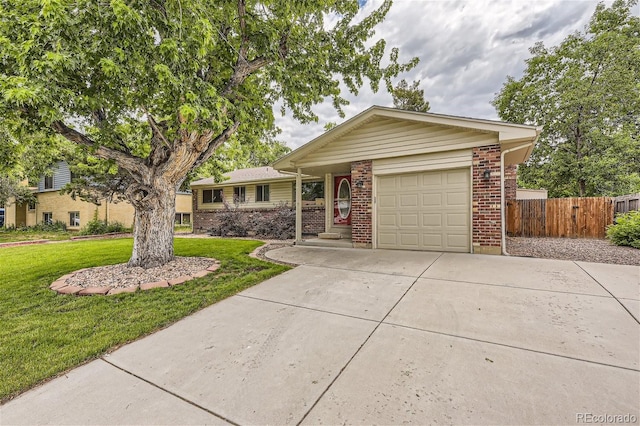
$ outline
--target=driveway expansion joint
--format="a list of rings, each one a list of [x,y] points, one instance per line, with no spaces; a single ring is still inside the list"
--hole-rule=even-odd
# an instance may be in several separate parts
[[[144,378],[109,361],[103,356],[100,360],[113,367],[127,374],[156,388],[161,391],[166,393],[176,398],[181,400],[190,405],[216,417],[221,419],[226,422],[235,426],[240,426],[239,424],[221,415],[177,394],[151,381]]]
[[[582,362],[599,365],[607,367],[621,369],[640,373],[640,368],[634,368],[611,364],[590,360],[573,357],[566,355],[559,354],[528,348],[496,342],[465,336],[448,333],[440,331],[431,330],[390,322],[383,322],[386,325],[403,328],[418,331],[455,338],[508,348],[534,353],[556,357]]]
[[[576,262],[572,262],[582,270],[608,293],[612,296],[611,297],[615,299],[622,307],[633,319],[636,322],[640,325],[640,321],[621,301],[598,280],[591,274],[580,265]],[[626,298],[621,298],[624,299]]]

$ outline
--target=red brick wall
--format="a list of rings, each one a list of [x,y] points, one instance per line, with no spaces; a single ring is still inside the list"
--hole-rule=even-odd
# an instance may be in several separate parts
[[[505,166],[505,174],[504,178],[505,190],[505,200],[516,200],[517,178],[517,165],[512,165],[510,166]]]
[[[354,247],[368,248],[372,248],[372,203],[373,199],[372,188],[373,179],[372,168],[372,163],[370,160],[351,162],[352,205],[351,206],[352,240]]]
[[[302,230],[303,234],[309,234],[316,235],[320,233],[325,232],[325,206],[309,206],[307,207],[303,207],[302,214]]]
[[[500,171],[500,147],[497,143],[489,146],[473,148],[472,189],[473,193],[472,200],[472,214],[473,252],[478,253],[501,254],[501,217],[500,210],[501,206]],[[489,170],[491,174],[488,180],[484,179],[484,170]]]

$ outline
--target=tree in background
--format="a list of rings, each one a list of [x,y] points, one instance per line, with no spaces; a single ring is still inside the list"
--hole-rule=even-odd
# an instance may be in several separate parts
[[[429,102],[424,99],[424,90],[418,88],[420,81],[414,81],[410,86],[404,78],[393,88],[392,92],[394,107],[405,110],[421,112],[428,112],[430,108]]]
[[[129,266],[159,266],[173,259],[173,227],[176,192],[190,171],[206,163],[221,145],[238,132],[257,132],[274,127],[273,106],[278,99],[301,123],[318,119],[311,108],[329,97],[338,112],[347,103],[340,93],[340,81],[355,94],[367,78],[375,92],[382,80],[390,90],[392,78],[416,65],[417,58],[406,64],[398,63],[398,49],[393,49],[386,65],[381,65],[385,48],[384,39],[371,44],[375,26],[384,19],[392,3],[388,1],[370,15],[360,19],[358,1],[262,2],[242,0],[202,1],[196,0],[166,1],[20,0],[4,0],[0,7],[0,127],[12,130],[12,137],[25,146],[56,135],[98,158],[111,161],[128,180],[125,195],[135,209],[134,244]]]
[[[519,168],[520,185],[530,188],[547,188],[551,197],[617,195],[640,191],[640,21],[632,12],[638,1],[616,0],[609,9],[599,3],[586,29],[569,36],[558,46],[548,49],[540,42],[530,49],[533,56],[527,61],[527,67],[521,80],[509,77],[493,102],[501,119],[514,122],[535,124],[542,127],[542,133],[529,161]]]

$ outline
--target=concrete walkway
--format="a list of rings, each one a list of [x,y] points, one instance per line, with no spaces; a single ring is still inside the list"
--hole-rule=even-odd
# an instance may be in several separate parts
[[[163,330],[72,371],[0,407],[0,424],[434,424],[570,424],[606,421],[620,423],[621,415],[638,425],[640,412],[640,267],[508,257],[395,251],[288,247],[268,252],[269,257],[303,265],[203,310]]]

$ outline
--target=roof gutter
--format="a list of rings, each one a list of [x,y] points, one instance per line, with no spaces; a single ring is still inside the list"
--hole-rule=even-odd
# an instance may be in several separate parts
[[[512,148],[506,150],[501,153],[501,158],[500,165],[501,169],[500,174],[501,203],[502,204],[501,213],[501,251],[503,255],[509,255],[506,249],[506,210],[505,189],[504,185],[505,181],[504,174],[505,167],[504,165],[505,155],[508,153],[530,147],[532,147],[535,141],[525,144]]]

